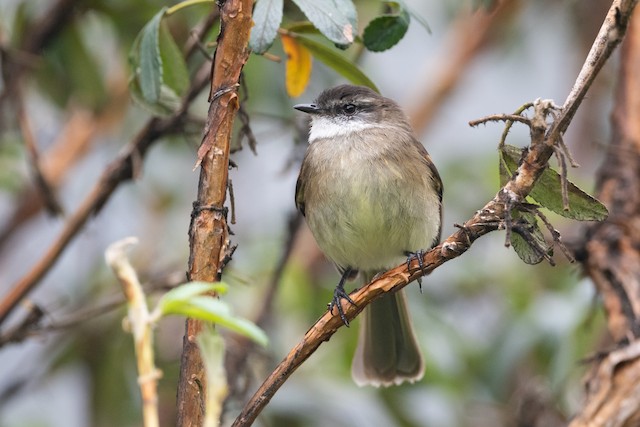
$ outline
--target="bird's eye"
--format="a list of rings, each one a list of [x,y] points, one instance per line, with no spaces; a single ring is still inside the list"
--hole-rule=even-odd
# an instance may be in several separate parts
[[[353,104],[350,103],[343,106],[343,111],[348,115],[352,115],[356,113],[357,109],[357,107]]]

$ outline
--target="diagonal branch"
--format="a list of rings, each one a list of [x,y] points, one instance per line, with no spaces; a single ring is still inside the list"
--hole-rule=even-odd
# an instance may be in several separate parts
[[[388,271],[376,280],[351,294],[355,305],[345,304],[343,308],[347,319],[351,320],[371,302],[386,292],[395,292],[424,274],[428,274],[443,263],[461,255],[480,237],[499,228],[506,214],[505,205],[509,202],[521,202],[529,193],[547,165],[549,159],[554,153],[554,147],[568,127],[578,107],[584,98],[589,87],[605,62],[624,36],[629,18],[637,1],[625,0],[614,0],[599,33],[570,93],[548,130],[546,124],[537,124],[532,119],[531,148],[512,179],[481,209],[456,232],[450,236],[442,243],[425,254],[423,260],[425,268],[421,271],[416,260],[411,265],[412,274],[404,264]],[[324,342],[328,340],[343,325],[339,317],[327,312],[314,324],[300,341],[262,384],[233,423],[234,427],[251,425],[276,392],[294,371]],[[546,130],[544,134],[537,133],[541,129]]]

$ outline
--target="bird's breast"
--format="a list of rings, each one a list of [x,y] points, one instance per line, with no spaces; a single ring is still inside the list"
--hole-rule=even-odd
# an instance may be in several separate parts
[[[381,270],[401,263],[405,256],[403,252],[429,248],[439,228],[439,200],[434,191],[429,189],[429,168],[416,170],[406,167],[399,158],[388,153],[376,153],[374,149],[355,147],[347,141],[321,146],[318,141],[313,144],[305,161],[313,171],[306,176],[311,182],[306,185],[305,200],[307,221],[321,249],[339,265],[368,271]]]

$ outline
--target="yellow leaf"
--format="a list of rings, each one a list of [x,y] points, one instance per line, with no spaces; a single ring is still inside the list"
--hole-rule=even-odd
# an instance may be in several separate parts
[[[281,38],[284,50],[287,55],[286,66],[286,88],[287,92],[290,97],[298,97],[303,93],[310,79],[312,64],[312,57],[310,52],[305,47],[301,45],[292,37],[285,35],[281,35]]]

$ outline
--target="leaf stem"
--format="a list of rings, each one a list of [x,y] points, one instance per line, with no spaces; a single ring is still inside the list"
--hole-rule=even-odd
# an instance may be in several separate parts
[[[169,16],[178,11],[182,9],[193,5],[205,3],[214,3],[214,0],[186,0],[184,1],[179,3],[167,9],[165,15]]]

